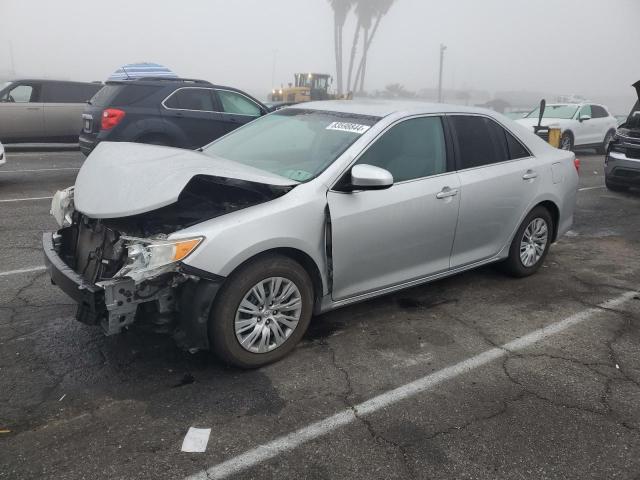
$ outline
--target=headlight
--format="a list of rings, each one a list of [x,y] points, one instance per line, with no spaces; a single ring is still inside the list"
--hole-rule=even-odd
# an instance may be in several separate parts
[[[51,204],[50,213],[55,219],[60,227],[66,227],[72,224],[72,215],[74,211],[74,204],[73,200],[74,196],[74,188],[73,186],[63,190],[57,191],[53,197]]]
[[[154,276],[169,270],[178,262],[184,259],[194,251],[201,243],[204,238],[200,236],[185,239],[169,240],[152,240],[134,237],[122,236],[121,238],[125,243],[128,253],[128,258],[126,264],[114,277],[121,277],[128,276],[135,280],[139,280],[148,277]]]

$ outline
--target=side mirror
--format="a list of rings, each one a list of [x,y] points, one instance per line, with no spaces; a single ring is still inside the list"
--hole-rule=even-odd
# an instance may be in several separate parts
[[[591,120],[592,117],[588,115],[581,115],[579,119],[580,122],[582,122],[586,121]]]
[[[354,166],[351,170],[351,186],[353,190],[378,190],[388,188],[392,186],[394,182],[392,174],[388,171],[382,168],[366,164],[360,164]]]

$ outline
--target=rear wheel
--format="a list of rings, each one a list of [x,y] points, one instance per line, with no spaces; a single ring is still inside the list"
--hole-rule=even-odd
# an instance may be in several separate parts
[[[609,144],[613,138],[616,132],[612,131],[608,131],[606,135],[601,146],[596,149],[598,154],[604,155],[607,152]]]
[[[243,368],[256,368],[281,359],[293,350],[306,331],[311,319],[314,295],[312,283],[305,269],[299,264],[288,257],[280,255],[269,255],[255,260],[241,267],[228,278],[218,295],[211,313],[209,327],[210,341],[214,353],[228,364]]]
[[[564,132],[561,137],[560,144],[560,148],[563,150],[572,151],[574,146],[574,142],[573,135],[569,132]]]
[[[513,276],[518,277],[525,277],[531,275],[537,271],[543,263],[549,249],[554,229],[553,220],[548,210],[542,206],[538,206],[531,211],[523,221],[515,235],[509,250],[509,256],[504,264],[507,272]]]

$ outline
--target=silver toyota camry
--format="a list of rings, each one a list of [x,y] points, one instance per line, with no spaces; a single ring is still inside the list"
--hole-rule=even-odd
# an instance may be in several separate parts
[[[44,256],[53,281],[78,303],[77,319],[114,335],[135,322],[146,323],[160,331],[171,332],[181,346],[192,351],[210,349],[228,363],[249,369],[275,361],[289,353],[303,336],[313,315],[498,261],[514,277],[530,276],[540,268],[550,247],[572,225],[578,178],[574,153],[554,149],[523,127],[494,112],[466,107],[409,103],[335,101],[309,103],[283,109],[254,121],[198,151],[125,143],[101,143],[81,167],[75,186],[56,193],[51,210],[61,229],[43,235]]]

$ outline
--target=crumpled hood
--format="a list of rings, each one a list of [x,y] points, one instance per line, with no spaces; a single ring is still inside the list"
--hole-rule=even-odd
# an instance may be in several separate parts
[[[295,186],[298,182],[261,170],[218,157],[211,157],[199,152],[174,148],[121,142],[101,142],[89,156],[81,168],[76,180],[74,196],[75,209],[92,218],[120,218],[150,211],[169,205],[177,201],[180,194],[189,181],[196,175],[205,175],[224,178],[229,178],[277,186]]]

